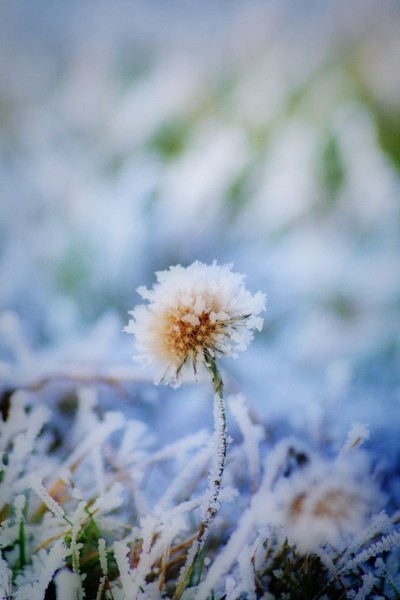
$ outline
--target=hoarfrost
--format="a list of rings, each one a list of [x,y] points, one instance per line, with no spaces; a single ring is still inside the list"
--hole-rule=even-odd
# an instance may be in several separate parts
[[[56,571],[64,566],[66,557],[72,552],[68,549],[63,540],[56,540],[48,552],[44,549],[41,550],[32,557],[32,566],[25,568],[22,574],[19,574],[16,581],[17,589],[14,596],[16,600],[43,600],[46,590]]]

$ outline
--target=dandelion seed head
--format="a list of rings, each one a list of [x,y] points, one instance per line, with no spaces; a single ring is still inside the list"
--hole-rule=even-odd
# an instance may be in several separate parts
[[[346,464],[341,461],[330,463],[322,462],[311,465],[309,469],[282,480],[276,489],[281,523],[292,540],[301,552],[309,552],[325,544],[340,545],[347,535],[353,535],[360,531],[365,524],[373,506],[378,499],[378,494],[367,473],[359,470],[362,466],[360,462]]]
[[[219,265],[214,261],[210,266],[197,261],[185,268],[180,265],[174,266],[165,271],[156,273],[157,282],[151,290],[144,287],[138,288],[138,293],[149,303],[137,306],[131,313],[132,317],[124,331],[134,334],[138,353],[137,359],[149,364],[157,365],[160,373],[156,378],[157,383],[162,382],[178,387],[181,381],[181,371],[184,366],[191,364],[196,374],[198,366],[204,365],[205,355],[236,357],[238,351],[244,350],[253,338],[254,330],[261,330],[263,321],[259,315],[265,308],[265,295],[260,292],[253,295],[244,287],[244,275],[232,272],[232,265]]]

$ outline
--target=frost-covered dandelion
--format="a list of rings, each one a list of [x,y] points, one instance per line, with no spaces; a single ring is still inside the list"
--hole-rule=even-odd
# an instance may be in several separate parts
[[[149,364],[155,364],[159,371],[156,382],[163,382],[177,387],[180,385],[182,368],[191,363],[195,374],[200,363],[209,368],[210,361],[222,355],[236,357],[237,351],[245,350],[252,338],[254,329],[261,330],[263,321],[259,315],[265,308],[265,295],[259,292],[252,296],[244,287],[244,275],[232,272],[232,265],[218,265],[215,261],[210,266],[197,261],[185,268],[180,265],[172,267],[168,270],[156,273],[158,283],[150,290],[144,287],[138,287],[138,293],[150,303],[138,306],[131,312],[132,318],[125,330],[135,336],[138,354],[137,359]]]
[[[362,531],[374,506],[379,504],[381,498],[369,473],[369,466],[363,455],[358,455],[355,461],[346,456],[331,462],[314,459],[308,467],[290,477],[282,478],[277,484],[273,494],[276,503],[275,512],[277,521],[286,531],[290,539],[302,553],[312,552],[327,544],[341,549],[351,537]]]
[[[237,351],[245,350],[254,335],[254,330],[262,328],[263,319],[258,315],[265,309],[265,295],[260,292],[253,295],[244,287],[244,275],[232,272],[232,265],[219,265],[214,261],[210,266],[197,261],[186,268],[178,265],[156,274],[157,282],[151,291],[142,286],[137,291],[149,304],[136,307],[131,313],[132,317],[125,331],[135,336],[138,359],[158,367],[159,373],[155,380],[177,387],[181,384],[182,368],[191,364],[196,375],[199,364],[210,373],[214,392],[214,439],[215,449],[209,477],[209,486],[196,541],[192,546],[181,574],[173,599],[178,600],[183,593],[192,574],[194,564],[204,546],[211,522],[214,518],[218,508],[221,483],[225,465],[227,444],[225,407],[223,397],[223,382],[216,361],[219,356],[236,357]]]

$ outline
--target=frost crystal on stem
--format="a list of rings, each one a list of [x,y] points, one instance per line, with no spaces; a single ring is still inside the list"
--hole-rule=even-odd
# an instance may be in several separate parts
[[[214,358],[206,353],[206,366],[211,376],[214,392],[214,441],[215,449],[212,463],[209,475],[209,484],[201,521],[196,540],[189,553],[174,595],[172,600],[179,600],[192,574],[195,562],[198,558],[206,540],[210,526],[218,510],[222,479],[226,461],[227,438],[227,434],[225,407],[223,397],[223,382]]]
[[[124,331],[134,334],[138,353],[137,359],[149,364],[157,365],[159,373],[154,380],[158,383],[162,382],[178,387],[181,382],[181,371],[184,366],[191,363],[195,374],[199,364],[207,366],[207,355],[212,357],[225,356],[236,357],[238,351],[245,350],[253,336],[254,329],[261,330],[263,321],[259,315],[265,308],[265,296],[261,291],[252,296],[245,288],[243,275],[232,272],[232,265],[219,265],[214,261],[210,266],[197,261],[185,268],[177,265],[156,274],[157,282],[151,290],[140,286],[137,291],[148,304],[138,306],[129,314],[133,315]]]

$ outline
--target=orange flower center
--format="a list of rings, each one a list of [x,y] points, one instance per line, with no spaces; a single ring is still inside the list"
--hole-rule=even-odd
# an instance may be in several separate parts
[[[221,329],[222,321],[213,323],[210,321],[208,313],[203,313],[197,316],[199,323],[194,325],[174,315],[169,316],[168,339],[168,347],[180,357],[189,356],[193,358],[200,351],[206,348],[211,348],[215,347],[215,334]]]

